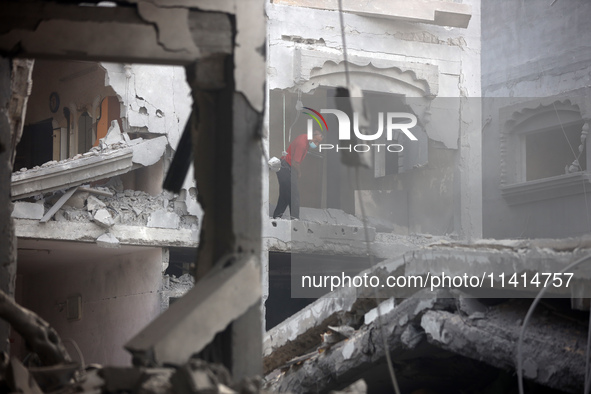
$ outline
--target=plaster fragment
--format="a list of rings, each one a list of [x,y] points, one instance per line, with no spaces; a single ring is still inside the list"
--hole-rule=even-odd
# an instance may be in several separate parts
[[[109,129],[105,137],[101,139],[106,146],[111,145],[125,141],[121,133],[117,120],[113,120]]]
[[[145,141],[141,144],[133,146],[133,151],[132,162],[145,166],[149,166],[158,162],[164,153],[167,145],[167,138],[163,136],[157,138]]]
[[[101,208],[105,208],[106,206],[104,202],[93,196],[89,196],[86,201],[87,203],[87,211],[93,211],[97,210]]]
[[[165,228],[169,228],[171,229],[178,228],[180,221],[179,216],[173,212],[167,212],[163,210],[155,212],[151,214],[147,224],[148,227]]]
[[[119,241],[116,237],[109,233],[105,233],[96,239],[97,246],[105,248],[119,248],[120,246]]]
[[[99,209],[95,214],[93,219],[95,223],[103,227],[108,228],[112,227],[114,225],[114,221],[110,213],[105,209]]]
[[[38,220],[42,218],[44,214],[44,208],[43,204],[24,202],[16,202],[11,216],[14,218],[25,219],[33,219]]]
[[[391,311],[396,307],[394,298],[391,298],[378,305],[378,307],[372,309],[365,314],[364,321],[366,325],[371,323],[378,318],[378,308],[380,308],[380,312],[382,316]]]

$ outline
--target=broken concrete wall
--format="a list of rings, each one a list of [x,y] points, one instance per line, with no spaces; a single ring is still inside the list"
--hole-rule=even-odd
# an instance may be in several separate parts
[[[426,136],[420,152],[408,150],[409,154],[423,157],[400,174],[380,175],[362,173],[362,187],[371,195],[374,191],[395,190],[398,194],[384,203],[383,212],[374,213],[376,217],[388,217],[396,224],[395,229],[403,233],[414,232],[439,234],[454,233],[477,237],[481,235],[480,146],[480,104],[463,99],[480,97],[480,1],[470,1],[462,4],[471,16],[467,28],[439,26],[406,18],[401,14],[413,8],[411,3],[391,5],[389,20],[378,14],[345,13],[344,18],[351,81],[366,90],[387,95],[399,95],[416,100],[409,105],[417,116]],[[279,4],[268,4],[269,28],[268,68],[270,97],[269,131],[269,156],[280,156],[283,149],[283,128],[288,132],[297,115],[295,107],[298,91],[303,92],[302,104],[326,102],[326,89],[345,85],[345,68],[338,12],[287,5],[299,3],[286,1]],[[317,199],[308,206],[319,208],[329,207],[340,208],[349,213],[359,214],[351,188],[341,188],[341,202],[331,202],[322,182],[334,178],[347,178],[345,169],[338,172],[321,163],[308,172],[321,173],[323,180],[310,181],[310,186],[303,185],[301,195],[318,194]],[[278,188],[275,176],[270,174],[269,203],[272,207],[277,200]],[[292,129],[292,139],[306,130],[306,116],[301,116]],[[406,216],[394,215],[388,205],[396,204],[398,212],[407,212]],[[286,94],[285,121],[283,115],[283,94]],[[307,158],[304,164],[308,165],[315,160]],[[441,97],[459,98],[444,101]],[[320,8],[319,3],[309,7]]]
[[[589,159],[589,139],[585,139],[591,113],[589,94],[591,66],[591,51],[588,45],[591,35],[587,22],[591,16],[591,5],[587,2],[568,2],[558,1],[547,4],[543,0],[528,2],[499,2],[487,0],[482,2],[482,65],[483,115],[483,157],[484,235],[488,237],[561,237],[581,235],[590,231],[588,204],[590,186],[588,177]],[[526,139],[544,135],[544,131],[548,132],[544,138],[557,138],[553,140],[541,139],[536,151],[528,150]],[[551,175],[531,180],[530,170],[551,169]],[[545,125],[527,130],[527,123],[537,122],[538,118]],[[578,155],[582,168],[570,168]],[[569,135],[569,141],[565,141],[563,132]],[[578,150],[579,145],[584,148],[581,156]]]
[[[123,344],[160,313],[160,300],[159,293],[161,285],[162,255],[160,247],[147,250],[108,256],[94,257],[92,252],[61,263],[44,264],[43,252],[38,252],[36,262],[23,257],[23,263],[19,270],[20,283],[24,288],[22,304],[37,313],[50,323],[64,340],[71,339],[77,343],[83,354],[86,363],[95,363],[115,365],[129,365],[131,357],[123,348]],[[67,319],[74,305],[70,305],[72,296],[81,296],[80,318]],[[76,352],[72,349],[71,354],[76,357]]]
[[[170,146],[175,150],[191,110],[192,101],[190,93],[190,88],[186,81],[184,67],[175,66],[137,65],[108,63],[100,63],[107,70],[106,83],[114,89],[122,104],[122,117],[125,123],[123,128],[128,132],[150,133],[166,135]]]
[[[0,195],[0,220],[1,226],[0,230],[1,234],[0,241],[0,289],[10,296],[14,296],[14,291],[16,267],[16,238],[14,234],[13,222],[10,216],[12,209],[9,190],[1,188],[2,192]],[[12,154],[11,143],[13,136],[11,119],[8,110],[11,97],[11,60],[0,56],[0,171],[0,182],[4,185],[10,184],[10,175],[12,171],[11,158]],[[8,346],[8,340],[9,326],[4,322],[0,322],[0,350],[7,350]]]
[[[188,291],[194,287],[194,278],[189,274],[184,274],[176,278],[174,275],[164,275],[163,280],[163,284],[161,292],[161,311],[167,310],[171,303],[177,301],[175,300],[185,295]]]
[[[324,392],[344,387],[362,377],[368,382],[370,392],[391,392],[392,388],[385,365],[385,353],[382,336],[386,337],[401,393],[418,390],[452,392],[469,391],[484,392],[493,387],[503,392],[516,391],[517,381],[512,374],[516,366],[515,347],[523,317],[529,305],[527,300],[507,300],[487,306],[474,299],[466,301],[463,294],[441,290],[427,297],[420,292],[406,299],[388,299],[380,303],[381,319],[376,319],[376,308],[366,304],[343,302],[341,316],[334,315],[331,321],[326,319],[308,327],[308,336],[295,339],[293,328],[311,323],[309,317],[322,300],[318,301],[268,333],[280,336],[291,346],[277,349],[265,358],[266,366],[274,365],[275,370],[267,375],[266,388],[273,391],[312,392]],[[527,387],[536,392],[543,386],[558,389],[562,392],[579,392],[584,382],[583,351],[586,334],[585,317],[575,318],[571,311],[556,311],[555,305],[549,304],[537,311],[532,325],[528,326],[523,353],[526,369],[525,374]],[[353,314],[345,313],[353,304],[359,319],[351,319]],[[288,353],[299,347],[299,353]],[[573,325],[573,319],[581,323]]]
[[[183,67],[144,65],[129,65],[110,63],[40,61],[35,69],[33,94],[29,106],[30,110],[26,120],[29,126],[48,119],[52,120],[53,134],[53,160],[57,161],[85,153],[112,125],[112,120],[117,120],[121,132],[132,132],[132,139],[143,134],[145,139],[166,136],[167,144],[166,151],[147,151],[149,163],[140,163],[146,167],[155,164],[161,156],[163,160],[158,165],[128,176],[128,183],[154,195],[160,193],[163,175],[168,166],[190,112],[192,102]],[[80,126],[80,119],[88,112],[90,125]],[[91,131],[78,129],[91,126]]]
[[[98,63],[88,62],[60,62],[39,60],[33,74],[33,88],[28,106],[26,125],[32,125],[48,119],[52,120],[53,136],[53,160],[65,159],[86,152],[85,147],[80,148],[79,144],[92,146],[96,139],[96,127],[101,117],[106,121],[107,111],[100,111],[104,99],[109,96],[115,96],[114,90],[105,84],[105,71]],[[79,121],[84,113],[88,113],[90,121],[94,128],[88,137],[89,141],[84,141],[86,130],[79,130]]]

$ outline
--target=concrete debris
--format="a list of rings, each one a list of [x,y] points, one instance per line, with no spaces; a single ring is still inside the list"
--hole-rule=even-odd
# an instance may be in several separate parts
[[[183,365],[196,353],[200,352],[212,339],[232,321],[253,305],[260,305],[261,289],[260,282],[261,278],[260,269],[254,257],[249,256],[226,265],[224,259],[217,264],[220,269],[201,279],[198,286],[196,286],[159,316],[147,327],[141,331],[124,346],[133,354],[134,365]],[[217,318],[204,321],[203,317],[215,312]],[[184,341],[179,341],[178,337],[183,337]]]
[[[33,219],[38,220],[42,218],[44,214],[44,205],[39,203],[19,202],[15,202],[14,205],[13,211],[11,216],[14,218],[25,219]]]
[[[78,188],[78,186],[71,188],[62,195],[53,206],[51,206],[45,215],[40,221],[42,223],[49,221],[53,216],[70,198],[76,191]]]
[[[161,293],[161,310],[163,311],[169,308],[170,302],[175,300],[181,297],[194,287],[194,279],[192,275],[188,274],[185,274],[177,278],[173,276],[164,275],[163,280],[163,285]]]
[[[81,209],[84,208],[86,201],[89,196],[89,192],[84,192],[78,191],[72,195],[65,203],[64,205],[67,205],[77,209]]]
[[[88,371],[79,382],[72,383],[64,392],[72,392],[120,393],[125,392],[137,394],[171,394],[175,393],[200,394],[251,394],[266,393],[261,390],[262,382],[260,378],[244,379],[238,382],[233,381],[228,370],[221,365],[208,363],[199,359],[191,359],[185,364],[176,369],[170,368],[160,368],[106,367]]]
[[[364,322],[366,325],[371,323],[376,320],[379,316],[391,312],[395,307],[396,303],[394,298],[390,298],[371,310],[365,314],[364,318]],[[379,307],[379,312],[378,310]]]
[[[515,346],[520,329],[520,317],[525,316],[530,300],[508,300],[486,308],[477,302],[465,303],[466,295],[458,291],[439,290],[434,293],[423,290],[396,304],[382,315],[382,326],[375,320],[361,326],[348,338],[331,344],[328,350],[306,354],[269,373],[266,378],[266,389],[279,392],[290,390],[295,393],[336,391],[362,376],[374,376],[378,373],[388,374],[384,368],[385,354],[381,336],[385,334],[397,373],[398,381],[402,392],[412,392],[419,389],[435,389],[439,392],[462,389],[459,384],[481,393],[504,383],[504,392],[511,391],[515,384],[514,378],[510,378],[510,384],[504,382],[504,371],[514,371],[516,366]],[[572,313],[565,319],[564,310],[552,315],[553,307],[544,311],[536,311],[527,333],[523,353],[526,378],[530,380],[532,390],[541,385],[569,392],[581,392],[584,381],[584,357],[587,332],[586,317]],[[368,383],[371,392],[390,391],[389,382],[380,383],[370,379]],[[466,319],[466,314],[483,315],[477,319]]]
[[[174,393],[172,384],[170,380],[175,371],[173,368],[149,368],[142,370],[142,374],[140,378],[139,388],[137,390],[137,394],[170,394]]]
[[[175,393],[184,394],[190,394],[194,393],[205,394],[215,394],[219,392],[218,388],[220,384],[228,383],[230,380],[230,373],[224,368],[218,365],[215,371],[211,369],[207,363],[201,360],[195,359],[191,359],[188,363],[178,369],[171,379]]]
[[[13,357],[10,361],[7,372],[7,382],[11,392],[17,392],[31,394],[42,394],[42,391],[34,379],[20,361]]]
[[[77,372],[80,370],[80,365],[76,362],[69,362],[49,366],[37,367],[29,367],[29,371],[37,383],[44,392],[54,392],[68,385]]]
[[[141,144],[133,147],[133,152],[132,161],[135,163],[140,164],[144,166],[149,166],[154,164],[160,160],[163,155],[168,144],[168,140],[165,136],[161,136],[153,139],[147,140]]]
[[[105,382],[103,387],[106,392],[128,392],[133,390],[136,386],[141,377],[142,371],[131,367],[105,367],[99,370],[98,374]]]
[[[96,242],[99,247],[110,248],[119,248],[120,246],[119,240],[116,237],[109,233],[106,233],[97,238]]]
[[[114,225],[114,221],[111,215],[107,210],[108,209],[98,209],[94,215],[93,220],[93,221],[99,225],[105,228],[109,228],[113,226]]]
[[[295,357],[312,350],[316,350],[321,344],[321,336],[328,330],[328,326],[338,326],[343,325],[358,326],[363,314],[358,315],[358,311],[370,310],[376,303],[370,299],[358,299],[354,288],[342,288],[337,291],[337,295],[327,296],[321,298],[295,314],[267,332],[263,342],[263,364],[265,373],[285,364]]]
[[[124,142],[126,142],[122,135],[119,125],[117,120],[113,120],[109,128],[105,137],[99,141],[103,143],[108,146]]]
[[[41,203],[16,202],[15,206],[19,207],[15,215],[26,216],[28,210],[34,209],[35,216],[22,218],[38,218],[38,212],[46,208],[48,212],[52,209],[56,210],[47,220],[54,216],[55,221],[89,222],[93,221],[98,224],[107,228],[117,224],[169,229],[188,229],[197,230],[199,222],[198,218],[187,212],[185,203],[178,204],[177,200],[178,196],[166,191],[156,196],[152,196],[145,192],[134,190],[122,190],[118,192],[114,185],[110,188],[97,188],[90,192],[76,192],[75,196],[79,196],[80,202],[75,206],[54,204],[53,207],[50,203],[57,200],[57,196],[63,196],[57,193],[54,198],[47,197],[45,206]],[[65,200],[72,201],[72,197]]]
[[[345,212],[343,210],[330,208],[326,209],[306,208],[302,207],[300,210],[300,220],[304,220],[310,222],[323,224],[342,225],[363,227],[363,222],[356,217]]]
[[[363,379],[360,379],[341,391],[332,391],[328,394],[366,394],[367,392],[367,385]]]
[[[178,215],[173,212],[168,212],[160,210],[151,214],[148,220],[147,227],[166,228],[178,228],[180,223],[180,219]]]
[[[86,201],[86,207],[87,211],[92,212],[93,212],[101,208],[106,208],[106,204],[105,203],[94,196],[89,196]]]
[[[88,152],[60,161],[51,161],[27,170],[12,173],[11,194],[13,199],[19,199],[88,183],[101,180],[130,172],[140,166],[149,166],[158,162],[164,154],[168,141],[165,136],[147,140],[139,138],[129,140],[117,133],[118,127],[111,129],[111,133],[101,140],[100,146],[91,148]]]
[[[355,331],[356,330],[352,327],[345,325],[336,327],[334,326],[330,326],[329,324],[328,328],[332,331],[340,335],[343,339],[351,337]]]

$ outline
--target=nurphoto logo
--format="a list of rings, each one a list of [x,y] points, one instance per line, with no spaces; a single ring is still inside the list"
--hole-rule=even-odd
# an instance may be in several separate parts
[[[324,143],[319,145],[319,151],[332,150],[340,151],[342,150],[360,152],[368,152],[371,150],[375,150],[379,152],[383,149],[389,152],[402,152],[404,148],[401,144],[395,143],[369,143],[351,144],[351,125],[349,117],[345,112],[335,109],[321,109],[320,112],[308,107],[303,108],[311,112],[303,112],[311,117],[307,123],[307,133],[308,139],[313,139],[313,131],[314,121],[318,124],[322,131],[328,131],[327,123],[322,114],[332,114],[336,116],[338,123],[338,138],[343,144],[340,143],[336,145]],[[393,141],[397,135],[396,131],[400,131],[406,135],[411,141],[417,141],[415,135],[409,130],[417,125],[417,119],[415,115],[407,112],[378,112],[378,128],[376,132],[372,134],[366,132],[362,132],[359,123],[359,114],[354,111],[353,118],[353,131],[358,140],[365,141],[375,141],[381,138],[385,128],[386,136],[386,140],[389,142]],[[409,121],[400,123],[405,120]],[[348,140],[349,144],[345,144]]]

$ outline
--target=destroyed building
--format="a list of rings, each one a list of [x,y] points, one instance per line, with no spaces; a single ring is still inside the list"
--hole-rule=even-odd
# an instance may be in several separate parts
[[[586,380],[585,352],[588,324],[587,272],[577,272],[571,287],[555,287],[529,320],[525,318],[540,287],[514,286],[511,292],[497,287],[504,276],[558,273],[574,261],[584,263],[590,246],[586,216],[586,89],[589,84],[585,25],[590,8],[583,2],[512,2],[508,8],[493,0],[341,2],[297,0],[250,1],[170,0],[135,0],[105,4],[36,1],[6,5],[0,34],[2,103],[9,109],[1,123],[2,145],[14,147],[20,127],[25,126],[12,175],[10,151],[1,151],[3,183],[15,205],[0,212],[4,222],[2,290],[49,321],[69,346],[73,338],[88,361],[128,365],[130,351],[135,368],[102,369],[103,383],[90,383],[88,373],[80,387],[116,391],[123,375],[121,390],[136,390],[152,372],[160,392],[208,382],[206,390],[218,390],[210,368],[190,359],[194,356],[225,365],[235,380],[263,373],[268,391],[323,392],[342,389],[364,378],[370,392],[392,392],[386,354],[390,354],[402,392],[515,392],[520,362],[529,392],[579,392]],[[274,173],[269,172],[263,156],[279,156],[311,120],[301,109],[343,108],[338,88],[356,86],[364,97],[369,134],[380,127],[379,111],[410,114],[418,119],[412,142],[405,133],[383,134],[375,143],[404,145],[404,152],[375,151],[362,157],[368,168],[351,170],[341,164],[336,118],[326,115],[327,141],[334,148],[309,153],[302,170],[302,220],[269,219],[278,191]],[[412,286],[376,291],[365,288],[321,289],[317,292],[294,293],[294,277],[336,272],[352,276],[364,269],[378,277],[422,278],[444,274],[491,279],[483,292],[460,286]],[[195,174],[169,170],[180,155],[184,128],[192,141]],[[197,284],[160,315],[169,302],[191,287],[189,280],[173,285],[161,275],[169,263],[178,275],[191,270]],[[565,163],[544,150],[559,143],[556,129],[580,152]],[[177,173],[185,182],[177,193],[162,191],[163,176]],[[137,63],[176,64],[184,68],[141,66]],[[23,344],[12,344],[13,354],[23,358]],[[507,239],[503,238],[570,237],[566,239]],[[516,346],[528,322],[523,347]],[[93,88],[77,90],[81,80]],[[563,145],[557,157],[569,155]]]
[[[301,184],[303,222],[271,221],[267,234],[283,234],[266,240],[270,249],[268,306],[289,315],[285,309],[298,310],[283,321],[268,321],[264,344],[264,368],[272,391],[325,392],[365,379],[371,392],[393,392],[381,336],[386,336],[401,391],[477,392],[518,390],[514,374],[521,362],[530,392],[579,392],[586,378],[584,355],[588,323],[587,275],[583,267],[570,274],[574,279],[570,286],[547,289],[548,300],[539,304],[531,319],[524,320],[540,286],[496,282],[503,277],[537,278],[542,274],[560,276],[569,263],[588,264],[589,242],[586,159],[589,72],[588,33],[584,19],[591,11],[584,2],[438,2],[421,5],[421,17],[392,3],[374,2],[363,7],[344,2],[344,26],[349,64],[345,60],[338,15],[328,2],[274,1],[269,7],[269,156],[285,150],[284,141],[292,129],[306,130],[307,117],[299,113],[302,107],[335,108],[335,87],[346,85],[346,74],[364,89],[364,99],[380,111],[388,111],[383,102],[394,103],[418,116],[422,140],[389,163],[374,152],[369,172],[361,172],[361,188],[344,184],[348,174],[334,148],[305,161]],[[352,275],[369,253],[378,266],[376,272],[364,266],[365,273],[408,278],[445,275],[492,278],[485,291],[464,286],[463,291],[447,293],[420,290],[421,285],[374,293],[371,288],[316,292],[294,293],[294,274],[331,275],[335,273]],[[277,188],[271,173],[268,202],[271,207],[277,199]],[[328,130],[336,129],[334,120],[325,114]],[[427,20],[427,9],[436,8],[433,19]],[[519,335],[525,336],[523,348],[518,350]],[[363,215],[369,227],[368,238],[364,233]],[[437,119],[437,112],[442,106],[445,119]],[[484,235],[502,240],[479,240]]]
[[[196,199],[195,184],[190,177],[178,195],[164,191],[161,185],[191,110],[190,90],[182,67],[37,60],[31,76],[32,89],[28,102],[22,137],[17,146],[11,192],[14,203],[13,217],[18,241],[16,292],[17,302],[42,316],[65,338],[75,341],[88,363],[124,365],[129,363],[129,356],[122,345],[161,312],[162,276],[172,260],[177,269],[193,262],[200,212]],[[26,357],[26,351],[16,336],[14,353]]]
[[[370,236],[378,258],[392,257],[405,251],[398,240],[410,234],[453,235],[464,238],[481,238],[480,134],[471,131],[480,126],[480,104],[477,100],[480,96],[480,31],[479,2],[430,2],[415,10],[398,4],[379,1],[370,6],[345,3],[344,16],[347,55],[345,60],[338,9],[335,2],[275,1],[267,5],[268,26],[268,154],[279,157],[293,138],[306,131],[308,118],[301,107],[334,108],[336,88],[347,85],[347,76],[361,88],[373,132],[380,126],[379,111],[406,111],[416,116],[419,123],[413,130],[418,141],[411,141],[402,133],[390,142],[385,132],[378,139],[364,142],[384,144],[384,148],[371,153],[369,169],[360,170],[358,186],[350,176],[350,168],[342,164],[334,146],[343,145],[337,138],[338,125],[334,116],[325,115],[328,129],[326,142],[334,149],[310,152],[302,165],[300,188],[303,221],[291,224],[284,220],[264,222],[264,236],[269,255],[270,292],[277,291],[281,300],[277,305],[271,296],[267,301],[286,313],[285,279],[290,277],[287,264],[295,258],[342,261],[349,257],[357,258],[357,263],[366,251],[360,204],[363,199],[371,229]],[[265,213],[274,209],[278,193],[275,173],[269,174],[269,186],[264,195]],[[385,147],[393,143],[404,144],[404,152],[388,153]]]
[[[203,301],[202,289],[209,280],[217,281],[217,292],[207,292],[209,302],[226,295],[227,285],[245,292],[233,306],[196,331],[195,321],[182,323],[190,314],[169,308],[163,320],[173,323],[167,335],[161,328],[155,341],[175,341],[179,336],[171,331],[187,324],[203,343],[195,343],[183,335],[187,354],[174,353],[185,362],[218,335],[240,343],[245,334],[252,340],[252,352],[242,345],[240,354],[227,345],[210,345],[212,360],[224,364],[235,379],[260,373],[260,279],[259,270],[260,236],[260,143],[256,138],[263,108],[264,58],[259,48],[264,44],[264,16],[262,2],[195,2],[188,4],[166,2],[166,7],[152,2],[111,3],[42,2],[3,2],[1,15],[2,135],[3,206],[2,289],[7,295],[38,304],[65,339],[75,340],[88,362],[130,363],[121,345],[133,350],[138,364],[145,345],[128,341],[159,314],[163,266],[176,260],[202,280],[192,293]],[[194,155],[184,157],[187,163],[195,157],[195,177],[200,184],[199,199],[204,212],[201,221],[191,174],[175,172],[179,184],[187,177],[190,185],[173,193],[162,192],[161,185],[177,145],[190,152],[191,140],[195,142]],[[23,123],[28,126],[17,171],[11,176],[14,149],[21,137]],[[27,100],[35,101],[35,72],[41,73],[39,94],[31,123],[26,123]],[[145,352],[144,365],[173,364],[157,352]],[[241,286],[224,283],[236,275],[247,273],[251,278]],[[146,68],[142,63],[184,66],[180,68]],[[238,199],[234,189],[243,189],[253,200]],[[195,248],[200,236],[200,265],[195,268]],[[218,180],[207,176],[211,168],[220,168]],[[27,263],[17,270],[17,251]],[[20,208],[11,220],[12,198]],[[238,206],[254,213],[246,221]],[[190,304],[202,322],[202,310],[194,303]],[[44,325],[35,320],[28,323],[45,331]],[[43,80],[43,75],[55,74],[54,80]],[[70,359],[62,354],[50,362]],[[81,90],[82,80],[92,85]],[[9,339],[3,323],[3,340]],[[189,139],[179,145],[182,134]],[[227,214],[215,218],[221,209]],[[48,60],[61,62],[53,67]],[[178,101],[170,96],[179,92]]]

